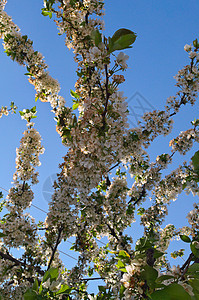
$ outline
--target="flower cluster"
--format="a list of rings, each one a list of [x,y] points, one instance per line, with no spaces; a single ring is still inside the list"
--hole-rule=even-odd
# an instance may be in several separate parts
[[[199,230],[199,205],[195,203],[194,205],[194,209],[189,212],[187,216],[188,221],[191,226],[192,235],[195,236],[196,236],[196,235]]]
[[[6,106],[2,106],[0,110],[0,119],[3,115],[8,116],[10,112],[12,113],[16,113],[17,107],[14,103],[15,102],[11,102],[10,108],[9,108]]]
[[[140,278],[140,274],[143,266],[144,265],[144,261],[141,259],[135,259],[133,260],[132,260],[130,265],[127,265],[126,268],[127,273],[124,273],[122,278],[121,281],[126,289],[125,294],[125,299],[130,300],[131,300],[133,296],[140,295],[142,295],[144,291],[143,288],[145,285],[145,281]]]
[[[172,151],[174,152],[177,151],[181,154],[185,155],[192,147],[193,145],[193,141],[199,142],[199,132],[195,129],[191,129],[184,131],[180,133],[178,137],[171,140],[169,145],[172,147]]]
[[[51,104],[54,110],[58,106],[59,109],[63,107],[65,103],[65,99],[63,102],[63,97],[59,96],[60,87],[58,81],[51,77],[46,70],[48,68],[41,53],[33,49],[33,42],[25,35],[21,35],[20,30],[12,21],[12,20],[3,9],[4,5],[1,3],[0,12],[0,38],[3,38],[5,51],[10,57],[21,65],[26,66],[28,73],[26,74],[29,78],[29,82],[35,86],[36,92],[36,98],[38,98],[42,101],[47,101]],[[6,3],[3,1],[4,4]]]
[[[3,115],[8,116],[9,114],[9,112],[7,106],[3,107],[0,109],[0,119]]]
[[[176,96],[169,97],[167,100],[167,104],[165,107],[168,112],[172,110],[173,110],[173,114],[177,113],[179,110],[180,106],[189,103],[193,106],[195,102],[197,97],[197,93],[199,90],[199,82],[198,78],[199,71],[198,67],[199,59],[198,50],[198,46],[194,47],[191,45],[185,45],[184,50],[189,53],[189,56],[191,60],[191,64],[186,66],[178,72],[178,74],[174,77],[177,81],[176,85],[179,89],[179,90],[176,95]]]
[[[144,133],[150,137],[147,138],[146,145],[148,145],[148,141],[152,141],[159,135],[167,135],[171,132],[173,121],[170,117],[170,114],[165,111],[159,111],[153,110],[155,111],[145,113],[143,116],[143,121],[145,122],[142,126],[143,132],[146,132]]]

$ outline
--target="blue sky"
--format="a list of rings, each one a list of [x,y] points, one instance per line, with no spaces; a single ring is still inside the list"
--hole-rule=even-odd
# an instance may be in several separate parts
[[[129,100],[137,91],[157,109],[163,108],[166,98],[175,94],[176,90],[174,76],[178,70],[188,63],[187,53],[183,50],[185,43],[190,44],[195,38],[199,37],[199,20],[198,16],[199,10],[199,0],[169,0],[165,1],[145,0],[127,0],[121,1],[117,0],[107,1],[105,3],[105,36],[111,36],[118,28],[127,28],[137,33],[137,39],[133,48],[125,51],[130,57],[128,63],[129,67],[125,74],[126,81],[121,88]],[[56,24],[50,18],[41,16],[42,0],[17,0],[8,0],[5,11],[13,17],[14,22],[21,28],[21,32],[34,41],[33,47],[43,54],[49,67],[50,74],[61,83],[61,95],[65,97],[67,105],[71,105],[70,89],[74,89],[76,78],[76,65],[73,61],[73,53],[64,46],[64,38],[57,35]],[[40,175],[40,183],[34,188],[35,192],[34,204],[44,210],[48,210],[48,205],[42,193],[44,183],[48,177],[58,172],[58,166],[67,150],[61,143],[61,139],[55,131],[55,123],[49,104],[38,102],[36,103],[38,114],[35,126],[42,136],[43,144],[46,149],[45,153],[41,158],[42,165],[39,169]],[[8,105],[12,100],[21,109],[34,107],[34,88],[29,83],[25,75],[26,69],[11,61],[5,54],[2,46],[0,46],[0,88],[1,94],[0,105]],[[19,145],[19,141],[26,126],[25,121],[21,121],[19,114],[15,116],[3,117],[0,121],[0,139],[1,143],[0,152],[0,163],[1,167],[0,180],[0,186],[8,190],[11,186],[12,176],[15,170],[15,150]],[[168,139],[158,139],[150,151],[153,158],[158,154],[168,152],[168,141],[177,135],[180,131],[190,127],[190,121],[198,117],[198,109],[189,107],[187,110],[183,109],[175,119],[176,123],[174,131]],[[167,220],[170,222],[175,221],[178,226],[185,222],[184,211],[188,211],[188,207],[192,208],[192,203],[197,200],[183,195],[180,200],[171,205],[171,217]],[[44,221],[46,215],[32,207],[30,211],[36,219]],[[136,106],[136,100],[132,98],[130,102],[131,108]],[[178,161],[183,161],[180,156],[176,155],[176,167]],[[69,245],[64,248],[65,252],[69,253]],[[133,227],[129,232],[134,233]],[[191,154],[186,158],[190,160]],[[198,150],[196,145],[195,150]]]

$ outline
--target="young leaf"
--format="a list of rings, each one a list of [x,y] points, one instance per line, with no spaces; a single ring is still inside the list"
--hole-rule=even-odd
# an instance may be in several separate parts
[[[109,49],[109,53],[114,52],[112,51],[120,50],[128,48],[131,48],[131,45],[135,42],[136,38],[136,34],[130,30],[126,29],[120,29],[116,31],[112,37],[113,38],[109,38],[109,43],[108,47]]]
[[[126,251],[122,250],[121,251],[120,249],[119,254],[118,256],[122,258],[130,257],[128,253]]]
[[[191,296],[187,293],[181,285],[174,283],[167,286],[161,290],[156,291],[150,295],[152,300],[187,300],[191,300]]]
[[[38,299],[36,292],[30,289],[29,288],[23,296],[23,299],[26,300],[34,300]]]
[[[193,294],[197,293],[199,297],[199,279],[191,279],[190,278],[189,283],[192,287],[193,288],[195,293]]]
[[[71,96],[77,99],[81,98],[79,96],[79,95],[72,90],[70,90],[70,92]]]
[[[193,241],[190,245],[191,250],[195,257],[199,258],[199,249],[197,248],[195,243],[199,243],[195,241]]]
[[[144,268],[144,270],[141,274],[141,277],[145,280],[146,280],[148,286],[152,288],[156,287],[155,286],[155,280],[157,279],[158,275],[158,271],[156,270],[152,267],[148,265],[147,264]]]
[[[193,166],[195,171],[199,171],[199,151],[195,152],[194,156],[191,158]]]
[[[159,277],[156,279],[157,284],[158,283],[160,283],[166,280],[174,278],[174,276],[170,275],[163,275]]]
[[[119,269],[124,267],[125,266],[123,262],[120,260],[119,260],[116,266],[119,268]]]
[[[73,110],[76,110],[79,106],[80,103],[78,102],[74,102],[73,106],[72,107]]]
[[[95,30],[91,33],[91,37],[94,41],[95,45],[97,46],[102,42],[102,38],[101,34],[98,29],[96,30]]]
[[[33,284],[32,290],[35,291],[39,290],[38,289],[38,280],[36,278]]]
[[[180,235],[181,240],[187,243],[190,243],[191,241],[191,240],[188,236],[184,235]]]
[[[46,272],[44,275],[43,280],[43,282],[47,281],[50,277],[51,280],[56,280],[58,278],[59,274],[58,268],[55,268],[53,267],[51,268],[47,271]]]
[[[67,285],[62,285],[60,290],[56,293],[56,295],[65,294],[70,294],[70,293],[72,289]]]
[[[199,264],[197,263],[193,263],[189,268],[187,272],[188,273],[194,275],[198,275],[199,277]]]

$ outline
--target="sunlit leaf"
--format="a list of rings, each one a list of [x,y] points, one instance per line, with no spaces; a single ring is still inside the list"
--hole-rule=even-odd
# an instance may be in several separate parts
[[[135,42],[136,38],[136,34],[130,30],[126,29],[120,29],[116,31],[112,37],[113,38],[109,38],[109,43],[108,47],[109,49],[109,53],[110,53],[117,50],[122,50],[127,48],[131,48],[131,45]]]
[[[172,284],[167,286],[161,290],[156,291],[150,295],[152,300],[191,300],[191,296],[187,293],[181,285],[174,283]]]
[[[180,235],[181,240],[187,243],[190,243],[191,241],[191,240],[188,236],[184,235]]]

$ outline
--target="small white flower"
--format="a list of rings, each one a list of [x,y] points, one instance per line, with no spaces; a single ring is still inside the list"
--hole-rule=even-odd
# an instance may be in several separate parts
[[[184,46],[184,50],[187,52],[191,51],[192,47],[193,46],[187,44]]]
[[[199,242],[197,241],[195,241],[192,243],[196,249],[199,249]]]
[[[50,288],[50,277],[48,280],[43,283],[42,284],[43,287],[47,289]]]
[[[122,52],[120,52],[117,57],[116,60],[117,63],[121,65],[123,69],[126,69],[127,67],[127,63],[126,62],[129,58],[129,56]]]

